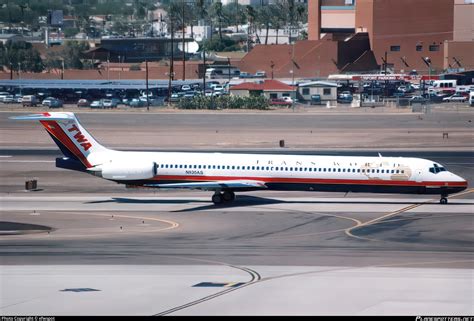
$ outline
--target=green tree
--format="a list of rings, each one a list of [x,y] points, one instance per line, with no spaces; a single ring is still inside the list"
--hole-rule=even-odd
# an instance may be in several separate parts
[[[69,41],[65,43],[65,48],[62,50],[61,55],[62,59],[64,60],[65,68],[78,69],[83,69],[84,67],[82,60],[83,52],[89,49],[89,45],[85,42],[73,41]]]
[[[42,60],[38,51],[32,47],[31,43],[26,42],[22,41],[14,42],[9,41],[4,45],[0,43],[0,61],[1,65],[14,70],[18,71],[41,72],[44,68]]]

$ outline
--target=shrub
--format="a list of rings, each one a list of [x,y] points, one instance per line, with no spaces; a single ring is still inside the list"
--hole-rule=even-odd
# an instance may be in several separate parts
[[[254,109],[265,110],[269,108],[269,103],[267,98],[263,96],[241,96],[226,95],[222,96],[216,97],[203,96],[199,96],[192,98],[184,98],[179,101],[177,105],[179,109]]]

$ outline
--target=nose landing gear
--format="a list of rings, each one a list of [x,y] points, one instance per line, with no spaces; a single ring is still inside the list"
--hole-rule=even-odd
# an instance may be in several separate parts
[[[448,202],[447,195],[441,195],[440,204],[447,204]]]
[[[215,205],[219,205],[223,203],[227,203],[231,202],[235,200],[235,193],[231,191],[226,191],[222,192],[216,192],[212,197],[212,201]]]

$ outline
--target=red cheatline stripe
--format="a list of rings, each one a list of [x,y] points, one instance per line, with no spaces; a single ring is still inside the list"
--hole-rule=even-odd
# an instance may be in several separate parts
[[[304,178],[289,178],[267,177],[246,177],[224,176],[202,176],[168,175],[160,175],[154,177],[154,180],[172,180],[195,181],[205,181],[240,180],[250,180],[261,181],[267,183],[302,183],[325,184],[341,184],[364,185],[375,185],[398,186],[412,186],[457,187],[467,187],[467,182],[444,182],[440,181],[436,182],[426,181],[421,182],[407,181],[383,180],[378,179],[374,180],[334,179]]]
[[[88,168],[92,167],[92,166],[84,155],[75,145],[72,141],[62,129],[58,123],[54,121],[40,121],[47,131],[55,137],[67,148],[68,148],[70,152],[80,159],[83,164]]]

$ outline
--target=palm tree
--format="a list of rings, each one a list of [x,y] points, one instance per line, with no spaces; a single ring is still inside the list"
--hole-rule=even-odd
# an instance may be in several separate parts
[[[210,16],[214,16],[217,17],[218,21],[218,31],[220,42],[222,42],[222,28],[223,16],[223,12],[222,3],[220,2],[215,2],[211,7],[211,12]]]

